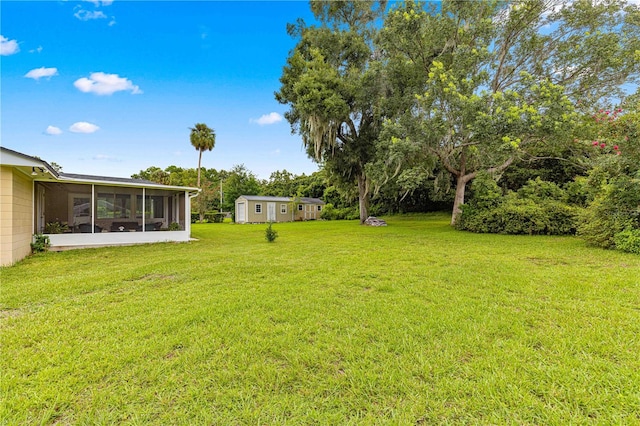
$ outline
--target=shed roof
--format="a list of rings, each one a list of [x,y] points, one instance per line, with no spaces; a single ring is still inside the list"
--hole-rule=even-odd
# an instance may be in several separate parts
[[[302,203],[309,204],[319,204],[323,205],[326,203],[325,202],[318,198],[308,197],[301,197],[300,200]]]
[[[268,201],[283,202],[287,202],[291,201],[291,198],[287,197],[268,196],[250,195],[242,195],[238,198],[244,198],[251,201]]]
[[[249,195],[241,195],[237,199],[243,198],[250,201],[285,202],[289,202],[293,201],[292,197],[281,197],[271,196]],[[303,204],[318,204],[322,205],[326,204],[319,198],[308,197],[301,197],[296,200]]]

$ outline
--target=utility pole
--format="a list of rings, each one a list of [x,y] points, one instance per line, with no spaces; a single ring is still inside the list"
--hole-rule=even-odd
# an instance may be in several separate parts
[[[223,179],[221,179],[220,182],[220,213],[222,213],[223,209]]]

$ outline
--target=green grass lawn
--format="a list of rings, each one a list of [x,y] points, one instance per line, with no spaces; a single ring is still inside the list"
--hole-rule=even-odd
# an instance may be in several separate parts
[[[406,425],[455,424],[640,424],[640,256],[590,248],[576,238],[479,235],[453,231],[446,215],[390,216],[388,228],[363,227],[352,221],[275,224],[280,237],[271,245],[264,240],[265,225],[202,224],[192,226],[197,242],[83,250],[37,255],[1,272],[0,314],[1,424],[212,424],[221,425],[376,424]]]

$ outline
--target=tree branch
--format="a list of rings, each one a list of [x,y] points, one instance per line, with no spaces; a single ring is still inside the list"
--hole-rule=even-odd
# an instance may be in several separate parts
[[[431,151],[431,153],[435,155],[439,158],[446,170],[456,177],[460,176],[460,171],[455,169],[444,155],[438,150],[431,147],[428,147],[429,151]]]

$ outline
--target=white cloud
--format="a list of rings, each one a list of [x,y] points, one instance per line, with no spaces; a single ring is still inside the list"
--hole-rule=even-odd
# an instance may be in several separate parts
[[[57,68],[48,68],[43,67],[35,69],[29,71],[25,76],[27,78],[31,78],[35,80],[39,80],[39,79],[44,77],[49,78],[53,76],[58,74],[58,72]]]
[[[202,25],[200,26],[199,27],[199,34],[201,39],[204,40],[208,38],[210,30],[207,26]]]
[[[82,21],[86,21],[96,19],[105,19],[108,17],[101,11],[89,11],[82,9],[80,9],[73,15],[77,18]]]
[[[119,91],[129,91],[133,94],[141,94],[143,93],[138,86],[133,84],[130,80],[120,77],[116,74],[107,74],[102,72],[90,73],[90,78],[83,77],[74,82],[74,86],[81,91],[85,93],[94,93],[98,95],[110,95]]]
[[[98,154],[92,157],[93,160],[110,161],[117,162],[121,161],[121,160],[114,156],[112,156],[104,154]]]
[[[19,52],[19,48],[17,40],[10,40],[4,36],[0,35],[0,55],[6,56],[14,54]]]
[[[41,53],[43,49],[43,47],[42,46],[38,46],[38,48],[29,50],[29,53]]]
[[[113,2],[113,0],[101,0],[103,1],[97,0],[85,0],[83,1],[91,3],[98,7],[102,5],[103,6],[108,6],[112,4]]]
[[[49,135],[59,135],[63,133],[61,129],[55,126],[51,126],[51,125],[46,128],[45,133]]]
[[[87,134],[96,132],[100,128],[96,125],[91,123],[85,122],[77,122],[72,125],[71,125],[69,129],[71,132],[78,133],[83,133]]]
[[[256,119],[251,119],[250,122],[259,124],[260,125],[270,125],[282,121],[283,117],[279,114],[275,112],[271,112],[271,113],[263,115],[260,118]]]

